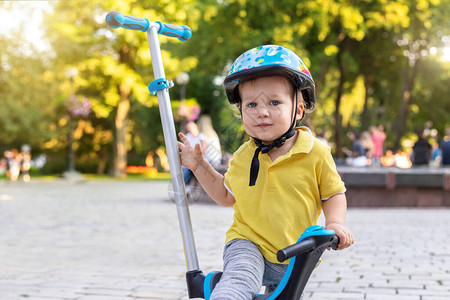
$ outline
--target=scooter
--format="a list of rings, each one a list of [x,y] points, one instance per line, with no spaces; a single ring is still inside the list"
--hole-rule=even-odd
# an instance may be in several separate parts
[[[123,28],[145,32],[147,35],[153,67],[155,80],[148,85],[150,94],[157,95],[170,170],[174,194],[174,200],[177,209],[179,224],[182,235],[187,268],[186,276],[188,295],[190,299],[195,298],[209,299],[214,288],[221,278],[222,272],[211,272],[205,276],[199,266],[187,199],[181,166],[177,142],[177,138],[168,89],[174,86],[173,81],[166,81],[158,36],[160,34],[177,38],[181,41],[186,41],[191,37],[192,33],[189,27],[184,25],[178,26],[158,22],[151,22],[147,19],[124,15],[116,11],[110,11],[106,17],[106,21],[111,28]],[[314,225],[306,229],[295,244],[277,252],[277,259],[281,262],[290,259],[287,269],[280,283],[275,290],[267,294],[256,295],[254,299],[261,300],[287,300],[300,299],[307,282],[325,249],[330,248],[336,249],[339,243],[338,238],[333,230],[318,225]]]

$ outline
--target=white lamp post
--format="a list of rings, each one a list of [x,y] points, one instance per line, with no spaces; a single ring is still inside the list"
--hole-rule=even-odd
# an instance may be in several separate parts
[[[176,83],[180,85],[180,100],[182,101],[186,99],[186,87],[189,81],[189,74],[185,72],[182,72],[177,75],[176,80],[175,78]]]
[[[68,167],[67,171],[63,173],[63,177],[70,180],[80,180],[84,177],[75,170],[75,156],[73,147],[74,141],[74,137],[75,123],[73,113],[69,108],[68,114],[69,112],[68,129],[69,129],[68,136],[68,155],[67,159],[68,163]],[[74,79],[78,74],[78,69],[72,67],[68,69],[67,68],[65,76],[69,79],[71,84],[70,101],[72,101],[75,96],[74,83]]]

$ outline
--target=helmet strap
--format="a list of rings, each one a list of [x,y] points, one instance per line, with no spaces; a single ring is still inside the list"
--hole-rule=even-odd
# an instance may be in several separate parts
[[[297,89],[295,95],[295,104],[294,108],[293,119],[290,128],[280,137],[270,144],[268,145],[263,144],[261,140],[254,137],[252,137],[255,144],[256,144],[257,148],[252,159],[251,165],[250,172],[249,186],[254,186],[256,182],[258,176],[259,170],[259,153],[267,153],[275,147],[279,148],[285,144],[286,140],[294,136],[295,134],[296,120],[296,116],[295,118],[298,102]]]

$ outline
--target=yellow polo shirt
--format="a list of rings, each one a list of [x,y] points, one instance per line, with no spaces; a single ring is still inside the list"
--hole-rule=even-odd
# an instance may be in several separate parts
[[[330,148],[312,136],[311,131],[306,127],[296,128],[299,134],[296,142],[289,152],[272,162],[268,154],[259,154],[260,168],[255,186],[249,186],[250,166],[256,147],[255,143],[251,140],[242,145],[234,154],[228,170],[225,176],[225,186],[234,196],[236,200],[234,207],[234,221],[226,236],[226,242],[236,239],[247,239],[256,244],[265,258],[270,262],[279,263],[276,257],[277,251],[296,242],[299,237],[307,227],[316,224],[321,212],[321,200],[325,200],[336,194],[345,193],[345,186],[336,170],[335,164],[330,152]]]

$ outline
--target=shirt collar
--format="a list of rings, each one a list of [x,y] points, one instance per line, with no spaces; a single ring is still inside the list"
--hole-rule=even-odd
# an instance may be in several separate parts
[[[292,154],[301,153],[308,153],[312,150],[314,143],[314,139],[310,129],[308,127],[302,126],[295,129],[298,133],[297,140],[296,142],[290,151]]]

